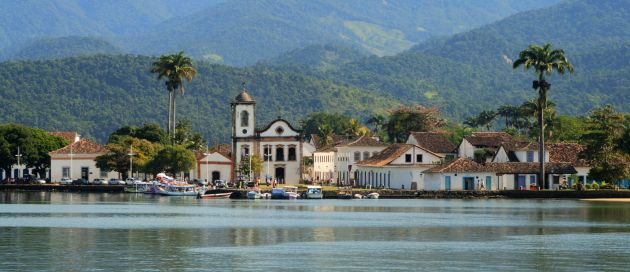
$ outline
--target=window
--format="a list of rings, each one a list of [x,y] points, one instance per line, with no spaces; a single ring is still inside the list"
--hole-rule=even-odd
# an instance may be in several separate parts
[[[537,176],[534,175],[530,176],[530,184],[536,184],[536,177]]]
[[[62,177],[67,178],[70,176],[70,168],[68,167],[63,167],[62,170]]]
[[[417,154],[416,157],[416,163],[422,163],[423,161],[423,155],[421,154]]]
[[[354,159],[355,163],[356,161],[360,161],[361,159],[361,153],[359,151],[355,151],[357,152],[354,152]]]
[[[295,161],[296,159],[296,148],[294,147],[289,147],[288,150],[288,161]]]
[[[365,160],[369,158],[370,156],[370,152],[366,152],[368,151],[364,152],[363,153],[363,160]]]
[[[276,146],[276,161],[284,161],[284,148],[282,146],[278,146],[277,148]]]
[[[526,157],[527,162],[534,162],[534,152],[532,151],[527,151],[527,159]]]
[[[272,159],[271,148],[269,146],[265,146],[264,149],[264,154],[263,152],[264,161],[271,161]]]
[[[100,169],[100,178],[107,178],[107,176],[108,172],[102,169]]]
[[[412,162],[412,155],[410,154],[405,154],[405,162],[410,163]]]
[[[243,110],[241,113],[241,126],[244,127],[248,126],[249,122],[249,113],[247,111]]]
[[[247,146],[243,146],[242,149],[241,158],[243,158],[247,156],[249,156],[249,147]]]

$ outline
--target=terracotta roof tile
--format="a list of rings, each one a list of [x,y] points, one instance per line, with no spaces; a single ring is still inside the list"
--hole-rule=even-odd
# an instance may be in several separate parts
[[[433,152],[438,153],[452,153],[457,149],[457,145],[450,141],[443,132],[411,132],[411,136],[414,137],[419,146],[421,146]]]
[[[74,154],[93,154],[106,153],[110,151],[105,147],[91,140],[87,139],[82,139],[62,148],[50,152],[49,154],[70,154],[71,152]]]
[[[417,147],[426,151],[438,157],[444,157],[423,147],[411,144],[401,143],[395,144],[389,146],[380,152],[369,158],[362,161],[356,163],[364,166],[384,166],[389,164],[403,154],[407,152],[410,148]]]
[[[336,145],[339,146],[375,146],[379,147],[386,146],[388,145],[377,140],[370,136],[364,135],[366,136],[362,136],[355,140],[344,144]]]
[[[460,157],[450,162],[442,164],[424,171],[426,173],[462,173],[466,172],[475,173],[479,173],[484,172],[502,174],[536,174],[539,170],[539,163],[533,163],[510,162],[502,163],[489,163],[481,164],[469,159],[463,158]],[[546,163],[546,173],[553,174],[572,174],[577,172],[573,166],[569,163]]]
[[[65,131],[63,132],[48,132],[49,135],[58,136],[63,138],[67,140],[68,143],[73,143],[78,135],[78,133],[77,132]]]
[[[504,132],[476,132],[471,135],[464,137],[468,142],[477,147],[485,147],[489,148],[498,149],[502,145],[507,146],[505,147],[511,149],[512,145],[518,141],[515,138],[509,134]]]
[[[555,144],[550,144],[546,147],[549,152],[550,159],[549,157],[550,162],[563,162],[570,163],[575,166],[580,167],[585,167],[589,166],[588,161],[579,158],[580,153],[585,149],[583,145],[572,143],[557,143]]]

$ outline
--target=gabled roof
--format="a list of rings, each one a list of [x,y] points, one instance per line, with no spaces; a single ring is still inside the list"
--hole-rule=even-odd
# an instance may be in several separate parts
[[[52,151],[48,154],[71,154],[69,153],[78,154],[104,154],[110,151],[105,147],[91,140],[87,139],[82,139],[62,148]]]
[[[368,135],[363,135],[365,136],[360,136],[358,139],[337,145],[338,146],[351,146],[355,147],[360,146],[375,146],[380,147],[387,146],[387,144],[381,142]]]
[[[77,132],[68,131],[64,131],[62,132],[48,132],[49,135],[61,137],[65,139],[68,143],[74,143],[76,138],[79,136]]]
[[[318,151],[321,149],[326,149],[336,145],[336,144],[340,144],[343,142],[353,141],[357,139],[357,136],[347,135],[332,135],[333,141],[333,143],[327,146],[320,144],[321,137],[319,135],[315,134],[311,134],[311,139],[313,142],[315,146]]]
[[[498,149],[502,145],[508,146],[511,151],[511,145],[518,141],[514,137],[507,133],[503,132],[476,132],[471,135],[464,137],[469,143],[476,147],[484,148],[489,148]]]
[[[481,164],[469,159],[460,157],[452,161],[431,168],[424,171],[424,173],[481,173],[483,172],[501,174],[536,174],[539,170],[539,163],[533,163],[510,162],[500,163],[487,163]],[[573,166],[569,163],[545,163],[545,172],[549,174],[572,174],[577,172]]]
[[[414,138],[419,145],[433,152],[438,153],[452,153],[457,149],[457,145],[449,140],[443,132],[411,132],[410,136]]]
[[[412,144],[400,143],[398,144],[394,144],[389,146],[380,152],[369,158],[363,161],[357,162],[357,164],[367,166],[384,166],[390,163],[405,153],[411,148],[416,147],[422,149],[431,154],[441,158],[442,156],[420,146],[414,145]]]
[[[586,148],[580,144],[570,143],[556,143],[546,145],[546,147],[549,152],[549,162],[566,162],[578,167],[585,167],[589,166],[588,160],[580,159],[579,157],[580,153]]]
[[[286,123],[289,128],[294,131],[301,134],[302,132],[302,130],[297,129],[292,126],[287,120],[280,118],[276,119],[271,122],[265,127],[261,129],[256,129],[257,132],[260,133],[267,131],[274,123],[278,122],[282,122]]]
[[[207,151],[210,153],[218,153],[228,159],[231,160],[231,146],[228,144],[221,144],[214,147],[212,147]],[[194,151],[195,155],[195,156],[198,161],[203,159],[206,155],[203,154],[206,152],[198,151]]]

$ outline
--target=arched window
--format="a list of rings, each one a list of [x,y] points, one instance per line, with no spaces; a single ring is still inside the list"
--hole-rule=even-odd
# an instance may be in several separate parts
[[[288,151],[288,161],[296,161],[296,150],[295,146],[289,146]]]
[[[248,126],[249,122],[249,113],[247,111],[243,110],[241,113],[241,126],[244,127]]]
[[[278,145],[277,147],[276,145],[276,161],[283,161],[285,160],[284,151],[284,147],[282,145]]]

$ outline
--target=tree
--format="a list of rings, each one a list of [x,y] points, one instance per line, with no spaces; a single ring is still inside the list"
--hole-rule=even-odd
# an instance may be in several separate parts
[[[245,156],[240,162],[238,166],[238,171],[241,175],[250,177],[250,156]],[[252,157],[251,155],[251,173],[253,174],[252,178],[253,177],[258,173],[261,171],[263,162],[262,161],[261,157],[257,155],[253,155]]]
[[[50,167],[50,159],[49,152],[63,147],[68,144],[66,140],[61,137],[49,135],[46,131],[36,128],[32,128],[17,124],[7,124],[5,125],[0,125],[0,166],[6,173],[10,172],[11,166],[17,163],[15,155],[19,147],[22,157],[20,163],[29,168],[34,168],[34,173],[41,177],[45,176],[46,169]]]
[[[133,170],[141,172],[145,172],[148,163],[155,158],[157,151],[161,148],[160,144],[153,143],[147,140],[130,137],[126,137],[123,141],[106,144],[106,148],[111,152],[100,156],[95,159],[98,168],[108,171],[115,171],[121,174],[123,178],[127,178],[130,170],[130,151],[134,153],[132,162]]]
[[[354,118],[350,120],[349,127],[347,131],[347,134],[357,136],[362,136],[370,134],[370,130],[366,127],[361,124],[358,120]]]
[[[146,171],[155,174],[162,172],[165,172],[173,175],[193,169],[195,165],[196,161],[195,157],[192,151],[188,150],[186,147],[179,145],[167,145],[157,152],[156,156],[146,166]]]
[[[540,170],[538,182],[541,187],[546,188],[545,179],[545,169],[544,134],[544,113],[547,103],[547,93],[550,88],[550,84],[545,79],[545,75],[551,75],[553,70],[562,75],[566,71],[573,72],[573,67],[566,57],[563,49],[552,49],[551,45],[547,44],[540,46],[533,44],[519,53],[519,57],[513,64],[513,70],[523,65],[525,70],[532,68],[538,76],[538,80],[534,80],[532,87],[538,90],[538,99],[537,103],[539,110],[538,109],[539,147],[539,154]]]
[[[617,182],[625,178],[630,177],[630,153],[627,152],[627,147],[623,145],[623,141],[626,131],[624,124],[624,116],[614,111],[613,106],[604,106],[604,107],[594,110],[587,119],[587,124],[589,131],[581,138],[586,148],[580,156],[591,163],[591,168],[588,175],[591,179],[608,182]]]
[[[349,117],[334,113],[319,112],[310,114],[307,118],[300,121],[300,125],[305,135],[315,134],[319,133],[321,127],[324,125],[328,126],[331,130],[333,134],[342,135],[348,133],[351,129],[352,119]]]
[[[537,118],[539,109],[538,103],[539,102],[535,99],[525,102],[520,106],[521,116],[527,120],[524,124],[528,134],[530,138],[537,138],[539,134],[539,129],[533,126],[529,121],[529,117]],[[543,124],[544,126],[544,130],[547,131],[546,137],[549,138],[553,137],[553,131],[556,124],[556,113],[555,108],[556,104],[551,101],[547,100],[544,109],[544,120]]]
[[[436,108],[428,108],[418,105],[414,107],[401,107],[391,112],[385,125],[389,140],[390,141],[398,143],[406,140],[410,132],[414,131],[419,132],[423,132],[432,131],[445,125],[446,124],[445,120],[441,118],[439,110]]]
[[[490,131],[490,128],[495,120],[497,116],[496,112],[492,110],[485,110],[481,112],[477,115],[478,116],[468,118],[465,122],[465,124],[470,126],[473,127],[483,127],[488,131]]]
[[[203,137],[200,133],[196,133],[192,131],[192,125],[188,119],[183,119],[177,124],[175,132],[174,141],[175,144],[184,146],[190,150],[202,150],[206,147],[206,143],[203,138]]]
[[[176,99],[177,95],[176,91],[178,91],[180,95],[184,94],[185,90],[183,82],[186,79],[189,83],[196,76],[197,72],[192,66],[192,59],[185,56],[183,51],[176,54],[163,55],[156,61],[153,64],[151,72],[158,74],[158,80],[165,79],[165,83],[169,96],[169,108],[168,133],[171,139],[174,137],[176,125]]]
[[[327,124],[323,124],[318,127],[318,131],[317,135],[319,136],[319,143],[317,143],[321,146],[327,146],[333,144],[334,139],[333,137],[334,133],[332,128]]]
[[[108,143],[113,143],[123,141],[125,140],[118,138],[132,137],[140,139],[144,139],[154,143],[166,144],[169,142],[167,133],[157,124],[154,123],[144,124],[144,125],[140,127],[134,126],[126,126],[119,129],[114,132],[109,136]]]

